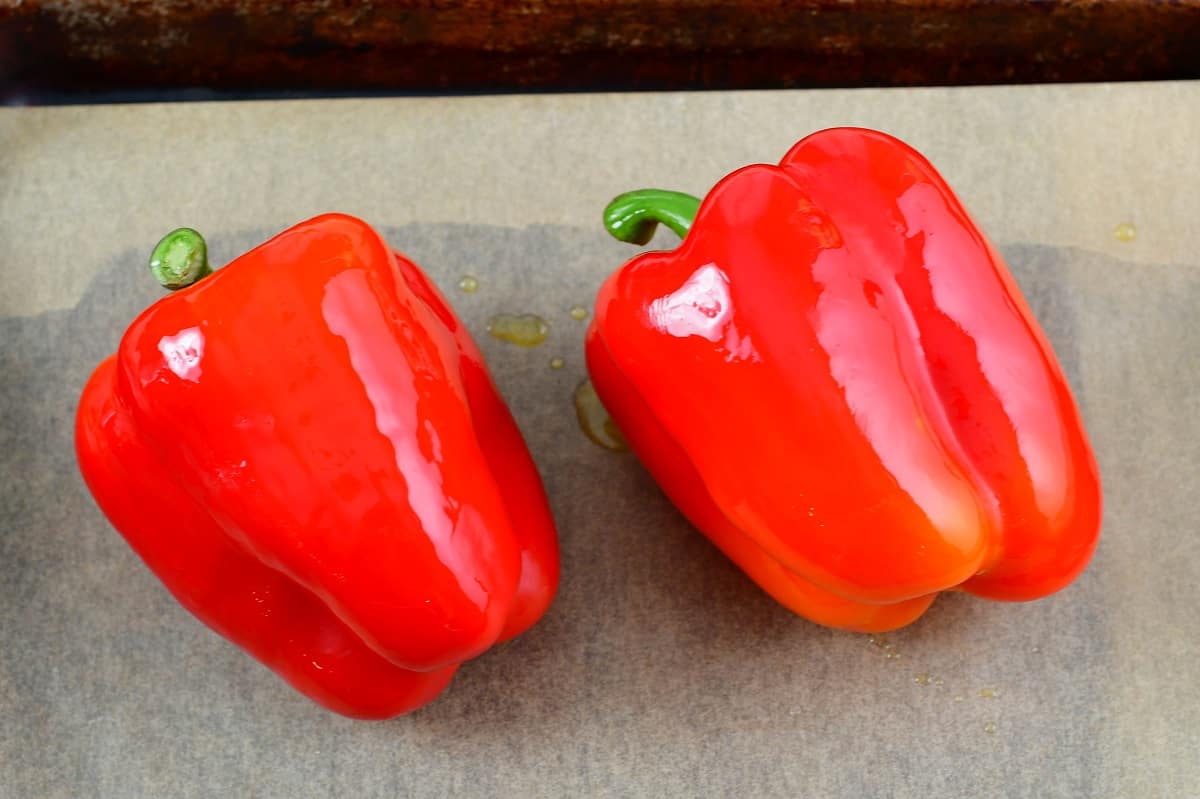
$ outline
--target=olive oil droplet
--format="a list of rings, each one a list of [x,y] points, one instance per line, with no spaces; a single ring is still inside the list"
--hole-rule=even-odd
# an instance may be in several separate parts
[[[1136,237],[1136,228],[1132,223],[1124,222],[1119,224],[1114,228],[1113,235],[1118,241],[1125,242],[1132,242]]]
[[[926,686],[930,684],[930,675],[926,673],[917,673],[913,679],[914,683],[921,686]]]
[[[577,304],[571,307],[569,311],[571,318],[577,321],[581,321],[588,317],[588,311],[586,307]]]
[[[471,275],[465,275],[458,281],[457,286],[463,293],[473,293],[477,291],[479,287],[479,283],[477,278]]]
[[[494,337],[524,347],[535,347],[544,342],[549,331],[549,325],[545,320],[535,314],[498,314],[489,319],[486,330]]]
[[[886,660],[893,660],[901,658],[900,652],[895,651],[895,645],[883,634],[871,634],[868,638],[871,645],[883,651]]]
[[[956,703],[960,703],[964,701],[965,697],[962,695],[955,695],[952,700]]]
[[[978,696],[982,698],[992,699],[997,697],[997,693],[994,689],[990,688],[981,688],[978,692]]]
[[[983,727],[984,732],[988,734],[994,734],[996,731],[996,726],[994,722],[986,722]]]
[[[579,426],[588,439],[600,447],[614,451],[623,451],[628,449],[627,443],[599,399],[590,380],[584,380],[576,388],[574,394],[574,403]]]
[[[561,357],[555,356],[550,359],[549,364],[550,368],[555,370],[562,369],[565,365],[565,360]]]

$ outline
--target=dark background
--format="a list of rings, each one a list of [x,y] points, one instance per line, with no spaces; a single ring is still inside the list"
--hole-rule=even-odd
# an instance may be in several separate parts
[[[1200,77],[1200,0],[640,0],[459,0],[415,0],[292,2],[255,0],[0,0],[0,99],[8,104],[381,94],[710,89],[747,89],[1183,79]]]

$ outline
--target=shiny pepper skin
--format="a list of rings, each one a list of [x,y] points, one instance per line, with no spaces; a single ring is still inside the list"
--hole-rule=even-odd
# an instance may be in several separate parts
[[[362,221],[330,214],[295,226],[198,282],[150,306],[126,331],[117,353],[99,365],[83,392],[77,414],[76,449],[85,481],[113,525],[181,603],[206,624],[253,655],[314,701],[341,714],[383,719],[418,707],[438,696],[462,662],[525,630],[543,614],[556,591],[559,569],[556,535],[542,484],[521,436],[465,328],[425,275]]]
[[[596,391],[638,456],[683,513],[770,595],[795,612],[823,625],[872,632],[898,628],[920,617],[941,590],[960,590],[994,600],[1030,600],[1062,589],[1084,569],[1096,545],[1101,519],[1100,476],[1075,403],[1056,358],[1003,261],[932,166],[914,150],[888,135],[863,129],[831,129],[800,141],[777,165],[750,165],[724,178],[696,208],[694,198],[651,190],[621,196],[605,212],[610,233],[643,244],[660,221],[686,236],[677,250],[640,254],[609,278],[599,292],[585,350]]]

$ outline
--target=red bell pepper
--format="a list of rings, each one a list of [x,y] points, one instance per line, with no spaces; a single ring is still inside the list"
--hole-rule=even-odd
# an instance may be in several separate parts
[[[654,189],[620,196],[606,209],[606,225],[620,239],[645,244],[661,221],[685,238],[677,251],[641,254],[608,279],[599,292],[585,350],[597,393],[638,456],[684,515],[784,606],[821,624],[863,631],[893,630],[918,618],[941,590],[956,589],[997,600],[1031,600],[1063,588],[1085,568],[1098,538],[1102,494],[1096,463],[1061,367],[1004,263],[933,167],[910,147],[885,134],[861,129],[832,129],[813,134],[796,145],[777,166],[750,165],[724,178],[704,200]]]
[[[77,415],[76,446],[83,477],[108,518],[177,599],[203,622],[245,649],[319,704],[349,716],[384,719],[432,701],[446,686],[460,663],[525,630],[544,613],[556,589],[559,572],[556,536],[546,497],[531,457],[468,332],[424,274],[359,219],[329,214],[295,226],[197,283],[150,306],[126,331],[117,353],[99,365],[83,392]],[[207,272],[198,233],[182,231],[160,243],[155,262],[164,284],[179,285],[182,271]]]

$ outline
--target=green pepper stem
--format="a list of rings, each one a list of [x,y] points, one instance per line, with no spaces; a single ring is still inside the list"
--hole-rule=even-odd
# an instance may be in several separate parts
[[[648,243],[654,235],[657,224],[663,223],[682,239],[686,237],[700,205],[700,200],[693,196],[678,192],[656,189],[641,189],[620,195],[607,205],[604,211],[604,224],[609,233],[619,240],[640,245]]]
[[[151,272],[161,285],[170,290],[177,290],[191,285],[212,272],[207,259],[207,245],[201,234],[191,228],[179,228],[169,233],[161,239],[152,252],[149,265]]]

